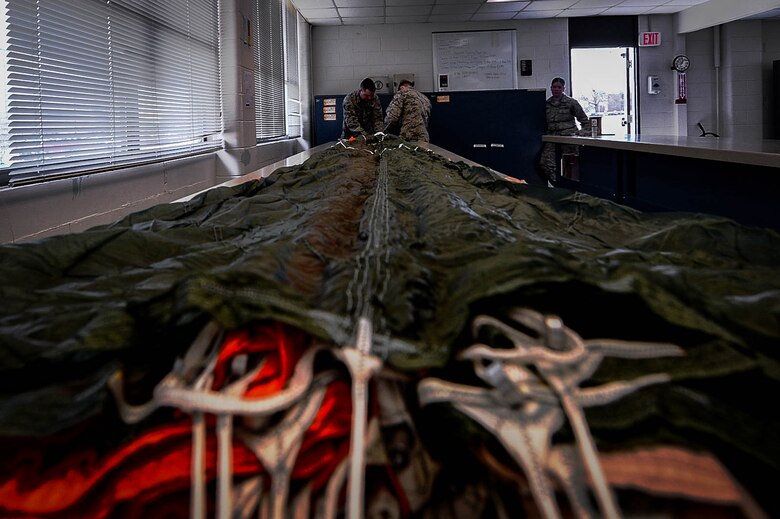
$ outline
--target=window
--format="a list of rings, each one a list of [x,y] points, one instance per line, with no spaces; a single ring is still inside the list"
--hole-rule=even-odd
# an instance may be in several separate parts
[[[298,12],[291,3],[287,0],[285,14],[286,44],[285,49],[286,77],[286,95],[287,103],[286,107],[287,137],[301,137],[301,108],[299,78],[298,43]]]
[[[221,100],[219,88],[218,23],[218,3],[211,0],[14,0],[5,2],[3,57],[3,93],[8,113],[0,137],[10,185],[148,162],[216,149],[221,146]]]
[[[286,135],[285,106],[285,84],[283,0],[256,0],[256,23],[253,29],[253,39],[256,43],[253,47],[255,62],[255,91],[256,135],[258,140],[265,140],[283,137]]]

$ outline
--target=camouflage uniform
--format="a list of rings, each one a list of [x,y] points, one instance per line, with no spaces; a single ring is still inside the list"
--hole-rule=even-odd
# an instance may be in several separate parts
[[[590,135],[590,121],[578,101],[562,93],[559,103],[555,104],[553,96],[546,100],[546,134],[571,136],[579,133],[576,125],[575,118],[579,121],[583,131]],[[549,180],[555,180],[555,143],[545,143],[542,152],[540,163],[541,168]],[[563,145],[561,154],[577,154],[577,147],[572,145]]]
[[[409,141],[429,141],[429,136],[427,128],[431,109],[431,102],[426,96],[413,89],[399,90],[393,98],[388,107],[384,122],[385,129],[400,125],[399,137]]]
[[[363,135],[367,137],[383,129],[382,108],[378,97],[375,95],[373,99],[369,101],[365,101],[360,98],[360,89],[346,95],[343,101],[343,129],[341,138],[346,138]]]

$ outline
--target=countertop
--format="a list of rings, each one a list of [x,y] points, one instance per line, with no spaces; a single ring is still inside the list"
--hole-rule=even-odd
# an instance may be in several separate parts
[[[589,137],[544,135],[542,141],[556,143],[598,147],[646,153],[651,153],[693,158],[780,168],[780,140],[747,140],[730,138],[648,135],[607,136]]]

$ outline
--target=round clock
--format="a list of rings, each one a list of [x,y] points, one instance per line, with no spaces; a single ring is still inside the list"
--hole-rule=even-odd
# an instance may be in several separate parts
[[[684,55],[678,55],[673,59],[672,64],[672,69],[678,72],[684,72],[688,69],[690,65],[690,61],[688,57]]]

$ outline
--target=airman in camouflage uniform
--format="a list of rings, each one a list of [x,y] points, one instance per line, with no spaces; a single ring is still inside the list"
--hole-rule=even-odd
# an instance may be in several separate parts
[[[347,95],[343,101],[343,129],[341,138],[363,136],[367,141],[373,139],[373,134],[383,129],[383,121],[381,104],[375,93],[376,89],[374,81],[366,77],[361,83],[359,89]]]
[[[590,135],[590,121],[578,101],[568,96],[563,93],[565,82],[561,77],[555,77],[551,83],[552,96],[546,100],[546,135]],[[555,180],[556,167],[555,162],[555,143],[545,143],[541,154],[540,165],[544,173],[550,181]],[[577,146],[563,145],[561,154],[577,154]],[[580,122],[581,130],[578,130],[575,120]]]
[[[403,79],[399,85],[399,89],[388,106],[384,122],[385,131],[391,128],[398,127],[400,137],[409,141],[429,141],[428,124],[431,108],[430,100],[424,95],[412,88],[414,83]]]

